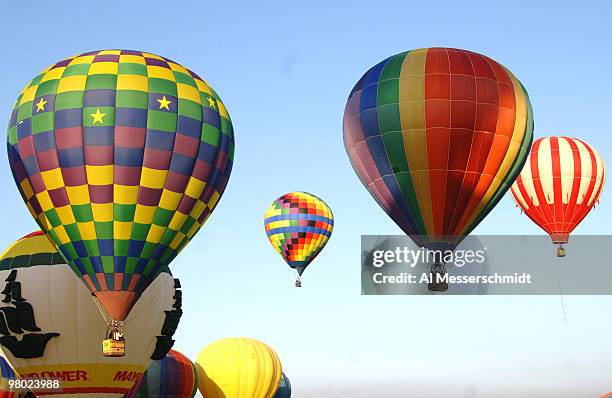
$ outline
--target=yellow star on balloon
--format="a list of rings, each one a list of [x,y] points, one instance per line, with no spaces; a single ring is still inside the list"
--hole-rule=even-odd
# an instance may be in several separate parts
[[[215,106],[215,102],[213,98],[212,97],[208,97],[207,99],[209,103],[210,106],[214,108]]]
[[[44,107],[48,101],[45,100],[44,97],[41,97],[38,103],[36,104],[37,108],[36,112],[45,111]]]
[[[171,101],[167,100],[165,96],[164,95],[162,99],[157,99],[160,105],[159,104],[159,109],[165,109],[169,111],[169,106],[171,103]]]
[[[99,108],[97,108],[96,111],[97,112],[89,115],[92,116],[94,125],[99,122],[100,124],[104,124],[103,117],[107,115],[105,114],[100,112]]]

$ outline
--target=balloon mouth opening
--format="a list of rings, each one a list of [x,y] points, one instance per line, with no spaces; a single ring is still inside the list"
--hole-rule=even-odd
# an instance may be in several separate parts
[[[95,291],[93,294],[109,317],[114,321],[124,321],[140,296],[138,293],[129,291]]]
[[[409,235],[410,238],[419,246],[429,250],[440,251],[442,252],[450,250],[453,251],[459,244],[464,238],[464,236],[448,235],[433,236],[421,235]]]
[[[554,233],[550,235],[552,240],[553,244],[558,244],[560,245],[565,244],[569,242],[569,234],[561,233]]]

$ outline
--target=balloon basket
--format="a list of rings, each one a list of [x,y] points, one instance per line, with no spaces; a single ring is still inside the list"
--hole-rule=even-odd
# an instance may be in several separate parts
[[[125,340],[116,340],[112,338],[103,340],[102,348],[103,354],[106,357],[121,357],[125,356]]]
[[[565,248],[561,245],[559,245],[559,247],[557,249],[557,257],[565,257],[566,253],[566,252]]]
[[[105,357],[121,357],[125,356],[125,352],[126,348],[125,340],[123,336],[123,322],[113,320],[108,326],[109,328],[107,336],[107,339],[103,340],[102,345],[102,352]]]
[[[295,287],[299,288],[303,286],[302,285],[301,279],[302,278],[298,277],[295,282]]]
[[[428,290],[434,292],[443,292],[447,291],[449,286],[447,281],[443,280],[442,277],[447,274],[446,270],[443,264],[435,264],[431,266],[430,281],[428,284]]]

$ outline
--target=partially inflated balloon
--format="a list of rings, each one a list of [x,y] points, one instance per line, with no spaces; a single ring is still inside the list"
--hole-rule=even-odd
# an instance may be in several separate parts
[[[120,398],[129,391],[144,372],[153,358],[162,358],[173,344],[172,336],[176,328],[180,309],[179,290],[174,289],[176,282],[168,271],[164,270],[142,296],[126,320],[126,337],[133,339],[123,358],[107,358],[100,353],[99,344],[105,333],[105,325],[88,290],[72,271],[42,232],[37,232],[17,241],[0,256],[0,280],[3,284],[0,324],[0,350],[20,377],[63,378],[63,392],[37,392],[39,396],[86,398]]]
[[[279,387],[275,395],[274,394],[274,398],[291,398],[291,385],[290,381],[284,372],[282,375]]]
[[[139,51],[107,50],[81,54],[53,64],[32,80],[19,96],[11,116],[8,131],[8,149],[10,166],[22,197],[39,225],[55,243],[74,271],[95,294],[111,317],[119,321],[125,318],[137,299],[202,226],[215,207],[226,186],[231,171],[234,143],[232,125],[225,107],[214,90],[195,73],[167,58]]]
[[[570,234],[586,216],[598,201],[604,186],[606,172],[603,160],[592,146],[581,140],[568,137],[548,137],[537,139],[534,143],[527,162],[511,189],[512,198],[528,217],[550,235],[554,244],[560,244],[558,255],[563,256],[565,252],[561,245],[568,242]]]
[[[205,398],[273,398],[279,386],[282,371],[280,360],[272,348],[257,340],[245,338],[230,338],[217,341],[209,345],[200,352],[196,360],[196,365],[199,375],[199,390]]]
[[[170,350],[166,356],[162,359],[157,361],[153,361],[142,377],[133,388],[124,398],[193,398],[198,391],[197,372],[195,366],[187,357],[175,350]]]
[[[466,235],[470,233],[498,202],[519,173],[526,158],[532,140],[533,116],[527,93],[517,78],[502,65],[485,56],[464,50],[445,48],[427,48],[405,52],[388,58],[367,71],[351,91],[344,113],[344,143],[353,167],[362,182],[378,203],[403,231],[424,246],[439,244],[453,248]]]
[[[295,268],[300,276],[307,267],[327,244],[333,230],[334,221],[331,209],[319,198],[309,193],[303,192],[290,192],[275,200],[266,211],[264,218],[264,224],[267,236],[275,250],[280,254],[290,267]]]
[[[14,371],[10,365],[4,357],[0,356],[0,398],[17,398],[19,395],[14,388],[9,385],[9,380],[12,379],[14,380],[16,376]]]

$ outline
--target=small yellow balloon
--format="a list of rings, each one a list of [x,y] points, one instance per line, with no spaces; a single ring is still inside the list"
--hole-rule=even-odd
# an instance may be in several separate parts
[[[215,342],[204,348],[199,354],[196,360],[196,367],[198,371],[200,393],[206,398],[272,398],[278,388],[282,373],[282,367],[278,356],[274,350],[267,345],[257,340],[246,338],[227,338]]]

